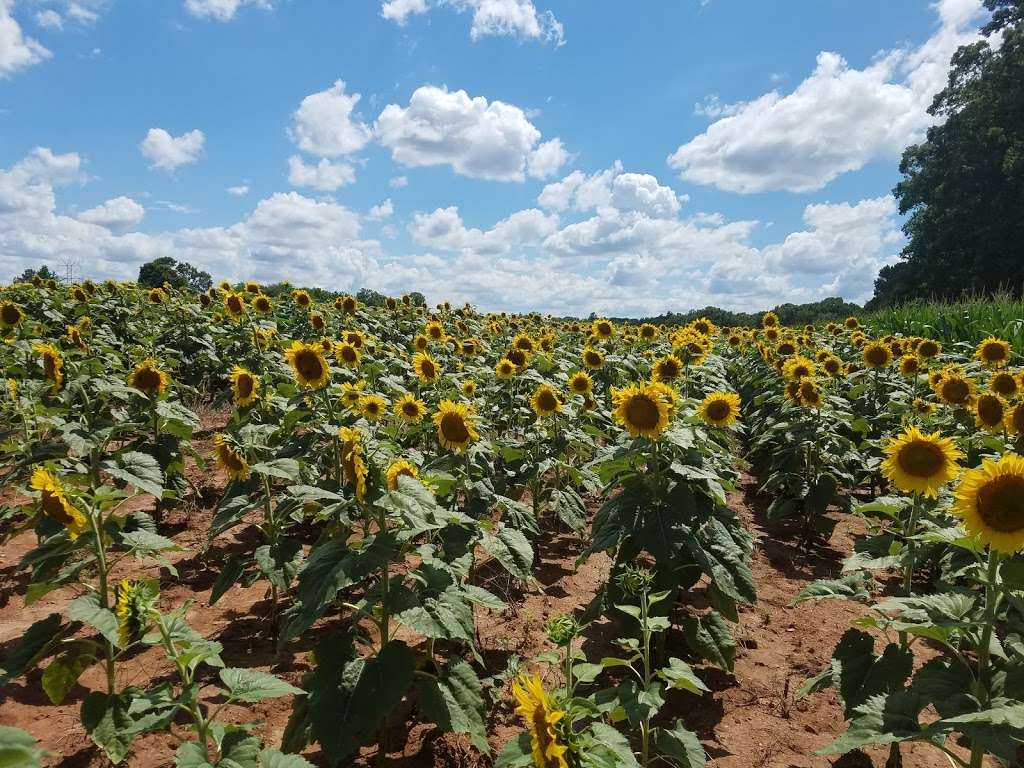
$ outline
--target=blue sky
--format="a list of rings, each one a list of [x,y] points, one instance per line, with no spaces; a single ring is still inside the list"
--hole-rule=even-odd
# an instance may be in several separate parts
[[[763,3],[750,0],[654,0],[641,4],[590,0],[213,0],[0,0],[0,281],[27,267],[74,261],[81,276],[133,278],[142,262],[163,254],[185,259],[227,279],[289,280],[341,290],[423,291],[432,300],[472,301],[487,309],[638,315],[714,304],[746,310],[837,295],[863,301],[880,266],[893,261],[903,244],[891,191],[902,147],[921,139],[932,119],[925,112],[957,45],[972,41],[982,17],[980,0]]]

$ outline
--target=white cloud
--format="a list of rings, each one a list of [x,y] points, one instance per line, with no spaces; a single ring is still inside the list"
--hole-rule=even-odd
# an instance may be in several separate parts
[[[264,9],[272,8],[271,0],[185,0],[184,7],[189,14],[198,18],[212,19],[223,23],[233,19],[241,7],[249,5]]]
[[[59,31],[63,29],[63,19],[61,15],[53,9],[46,9],[36,13],[34,17],[36,24],[40,27]]]
[[[292,186],[313,188],[323,191],[334,191],[340,187],[355,182],[355,171],[351,165],[341,162],[333,162],[323,157],[316,165],[305,163],[299,155],[294,155],[289,158],[289,182]]]
[[[131,229],[142,220],[145,214],[145,208],[131,198],[125,196],[121,196],[106,201],[100,205],[80,213],[77,217],[79,221],[98,225],[114,231]]]
[[[409,167],[449,164],[459,175],[501,181],[523,181],[528,173],[535,176],[554,174],[567,159],[567,154],[557,138],[539,145],[542,134],[529,120],[521,108],[497,100],[490,102],[484,97],[471,97],[463,90],[451,92],[444,88],[423,85],[414,92],[407,107],[391,104],[385,107],[376,121],[375,131],[381,143],[391,149],[393,161]]]
[[[552,43],[560,47],[564,42],[564,27],[550,11],[539,11],[531,0],[428,0],[381,0],[381,16],[403,26],[413,14],[425,14],[433,7],[450,7],[459,12],[472,12],[473,16],[470,34],[472,41],[487,36],[506,36],[518,39]]]
[[[86,0],[83,2],[69,2],[67,6],[66,13],[67,17],[72,19],[83,25],[89,25],[95,23],[99,17],[98,9],[102,8],[104,4],[104,0]]]
[[[558,216],[533,209],[519,211],[500,221],[487,231],[474,228],[466,228],[457,208],[453,206],[430,213],[415,213],[410,228],[410,232],[415,242],[428,247],[448,251],[465,251],[480,255],[492,256],[507,253],[515,246],[536,246],[557,230]]]
[[[226,188],[226,191],[230,194],[237,197],[242,197],[248,194],[249,190],[250,189],[248,185],[243,184]]]
[[[0,79],[6,78],[20,70],[37,64],[52,57],[49,50],[33,39],[24,35],[20,26],[11,14],[14,0],[0,0]]]
[[[697,115],[715,119],[734,115],[741,111],[745,105],[744,101],[730,104],[721,102],[717,94],[712,94],[704,98],[703,102],[694,104],[694,114]]]
[[[292,139],[302,150],[321,157],[336,157],[360,151],[370,140],[372,135],[369,127],[357,119],[353,119],[353,111],[360,98],[360,94],[345,94],[345,81],[337,80],[330,88],[305,97],[293,116],[293,125],[289,132]]]
[[[141,153],[152,163],[151,167],[169,171],[173,171],[180,166],[197,162],[205,143],[205,136],[201,130],[196,129],[175,137],[162,128],[151,128],[140,145]]]
[[[689,181],[744,193],[781,189],[803,192],[819,189],[842,173],[856,170],[875,159],[896,159],[907,145],[920,139],[934,119],[925,112],[935,92],[944,86],[950,58],[958,46],[978,38],[973,24],[981,9],[981,0],[941,0],[935,5],[941,26],[920,48],[880,53],[865,69],[853,69],[838,53],[820,52],[814,72],[789,94],[772,91],[743,104],[727,105],[706,102],[706,109],[726,114],[667,158],[670,165]]]
[[[393,215],[394,209],[391,199],[387,198],[380,204],[372,206],[367,214],[367,218],[377,221],[387,219]]]
[[[538,197],[538,203],[543,207],[557,211],[572,210],[581,211],[610,209],[620,212],[639,212],[653,218],[674,218],[686,198],[681,198],[669,187],[660,184],[655,176],[648,174],[624,173],[621,163],[617,162],[610,168],[590,175],[575,171],[559,181],[547,184]]]
[[[396,177],[392,177],[389,181],[389,187],[396,189],[404,188],[408,186],[408,178],[405,176],[400,176]]]

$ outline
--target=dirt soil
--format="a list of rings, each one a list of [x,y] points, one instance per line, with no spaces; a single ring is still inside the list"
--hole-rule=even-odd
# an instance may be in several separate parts
[[[795,700],[801,684],[824,666],[840,636],[864,610],[847,601],[810,602],[790,607],[791,600],[811,579],[835,577],[863,527],[858,519],[842,515],[829,543],[808,548],[766,530],[764,512],[769,499],[757,496],[754,480],[745,476],[729,502],[757,537],[753,568],[758,591],[757,605],[742,607],[735,635],[740,645],[733,674],[697,664],[697,671],[711,691],[700,698],[684,692],[672,692],[664,714],[681,718],[700,737],[713,768],[883,768],[889,750],[876,748],[837,757],[814,754],[845,728],[841,708],[830,691]],[[341,625],[342,618],[329,615],[278,655],[267,633],[269,607],[264,586],[234,587],[213,606],[208,603],[218,565],[232,552],[256,547],[256,532],[242,525],[206,547],[207,530],[226,479],[211,464],[202,470],[190,464],[188,474],[200,493],[184,505],[166,513],[160,529],[183,548],[169,557],[178,573],[136,562],[124,562],[121,575],[161,577],[161,608],[167,610],[192,599],[187,621],[198,631],[222,643],[225,664],[268,671],[298,686],[308,666],[308,655],[321,636]],[[582,611],[606,579],[611,563],[603,554],[576,565],[586,543],[568,532],[543,535],[537,542],[536,585],[526,588],[515,585],[497,568],[482,564],[477,579],[509,604],[508,610],[497,616],[477,607],[480,647],[489,674],[500,673],[514,655],[526,660],[550,648],[544,625],[552,615]],[[108,763],[85,734],[79,719],[79,706],[89,691],[104,689],[105,680],[99,665],[87,670],[62,705],[51,705],[43,692],[38,668],[0,690],[0,724],[28,730],[52,755],[47,765],[65,768],[98,768]],[[440,734],[408,712],[389,728],[385,757],[366,747],[353,764],[414,768],[486,768],[492,761],[471,748],[464,738]],[[62,609],[79,593],[69,588],[52,592],[30,607],[24,606],[26,576],[16,571],[20,558],[37,544],[32,533],[15,536],[0,548],[0,658],[5,658],[32,623]],[[245,708],[227,707],[222,718],[236,722],[264,721],[257,731],[267,747],[278,747],[291,709],[290,697]],[[157,647],[133,654],[119,665],[118,686],[144,686],[171,678],[171,667]],[[171,767],[179,737],[164,733],[139,737],[124,764],[136,768]],[[522,728],[505,692],[489,721],[489,742],[496,752]],[[613,652],[614,630],[608,621],[600,621],[588,626],[582,647],[591,661]],[[916,745],[903,747],[904,768],[932,768],[943,763],[934,747]],[[193,445],[203,454],[212,453],[212,434],[224,414],[208,413]],[[680,629],[673,627],[667,639],[667,654],[686,657]],[[328,765],[315,745],[303,753],[315,765]],[[139,507],[152,508],[152,499],[140,498]],[[553,684],[558,682],[557,671],[544,673]],[[203,694],[214,696],[212,685]]]

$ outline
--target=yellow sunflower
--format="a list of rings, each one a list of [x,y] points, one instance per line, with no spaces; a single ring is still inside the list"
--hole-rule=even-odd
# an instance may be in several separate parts
[[[779,324],[779,319],[775,312],[770,311],[763,313],[761,320],[761,327],[765,329],[777,327]]]
[[[250,405],[259,399],[258,389],[259,385],[259,377],[253,374],[243,367],[235,365],[230,374],[233,398],[236,406],[243,407]]]
[[[679,377],[683,371],[683,363],[676,355],[669,354],[656,361],[653,367],[654,378],[659,381],[670,381]]]
[[[810,359],[802,355],[795,355],[784,362],[782,372],[785,378],[789,380],[801,380],[807,378],[813,378],[816,373],[816,363]]]
[[[984,459],[980,468],[965,471],[955,492],[955,501],[950,511],[959,517],[968,533],[979,541],[1004,554],[1012,554],[1024,548],[1024,458],[1012,453],[1003,455],[999,460]]]
[[[45,515],[64,526],[69,539],[73,541],[88,528],[88,521],[85,515],[73,505],[67,496],[59,480],[43,467],[37,467],[33,472],[30,481],[30,487],[41,493],[41,508]]]
[[[601,340],[605,340],[609,339],[614,335],[615,329],[611,321],[602,318],[594,320],[591,327],[591,331],[594,336]]]
[[[706,423],[718,427],[726,427],[737,420],[740,410],[740,398],[736,393],[717,391],[708,394],[703,400],[699,409],[700,416]]]
[[[397,400],[394,405],[394,413],[405,422],[412,423],[417,423],[421,421],[426,411],[426,406],[424,402],[418,399],[411,393],[407,393]]]
[[[305,290],[296,289],[291,292],[291,297],[295,304],[302,308],[308,308],[312,303],[310,296]]]
[[[593,389],[593,381],[590,375],[583,371],[579,371],[570,376],[568,382],[568,386],[570,390],[576,394],[583,395],[589,395]]]
[[[341,445],[341,457],[345,484],[355,489],[357,499],[360,501],[364,500],[366,493],[366,482],[369,472],[364,458],[363,435],[359,429],[352,427],[340,427],[338,434]]]
[[[659,334],[658,328],[654,325],[650,323],[642,323],[639,329],[639,338],[645,341],[651,341],[656,340]]]
[[[361,361],[362,354],[359,348],[347,341],[334,345],[333,351],[336,360],[343,366],[349,368],[353,368],[358,367]]]
[[[245,480],[250,476],[249,465],[244,455],[228,442],[224,434],[216,433],[214,440],[214,451],[217,464],[234,480]]]
[[[527,721],[529,728],[534,765],[538,768],[569,768],[565,756],[568,748],[559,741],[558,725],[565,716],[566,712],[556,709],[554,702],[544,689],[539,676],[535,674],[531,676],[522,674],[513,682],[512,691],[518,703],[517,713]]]
[[[599,350],[588,347],[583,350],[582,355],[582,361],[585,366],[594,370],[600,370],[604,365],[604,356]]]
[[[992,368],[999,368],[1005,365],[1009,362],[1011,352],[1010,343],[992,336],[990,336],[978,344],[976,349],[975,356],[985,367]]]
[[[23,310],[16,304],[10,301],[4,301],[0,303],[0,327],[5,328],[15,327],[22,323],[25,316]]]
[[[447,400],[442,400],[432,419],[436,427],[439,441],[444,448],[456,452],[462,452],[473,442],[480,438],[475,428],[473,410],[468,406]]]
[[[561,411],[562,404],[553,388],[547,384],[540,384],[533,393],[530,399],[530,405],[532,409],[538,417],[545,417]]]
[[[358,301],[352,296],[347,295],[342,297],[338,297],[335,301],[335,308],[348,314],[354,314],[358,307]]]
[[[619,389],[612,389],[612,396],[614,407],[614,417],[617,423],[629,432],[632,437],[643,437],[653,440],[658,439],[669,424],[669,403],[662,392],[650,383],[645,382],[638,384],[631,384]]]
[[[503,358],[495,365],[495,374],[497,378],[503,380],[512,378],[516,372],[516,367],[514,363],[507,358]]]
[[[1004,418],[1004,424],[1010,434],[1017,435],[1024,434],[1024,402],[1020,402],[1011,408]]]
[[[245,311],[245,299],[243,295],[234,292],[230,292],[225,295],[224,302],[225,309],[232,318],[239,318]]]
[[[994,393],[986,393],[978,396],[974,404],[975,418],[977,426],[989,432],[997,432],[1002,429],[1007,410],[1006,400]]]
[[[320,345],[293,341],[289,348],[285,351],[285,356],[292,370],[297,383],[302,387],[314,389],[323,387],[329,382],[331,375],[330,368]]]
[[[958,461],[964,457],[952,439],[943,437],[938,431],[927,435],[913,425],[900,435],[888,441],[883,448],[887,458],[881,463],[881,470],[884,476],[898,488],[906,492],[916,492],[935,499],[941,487],[956,477],[960,469]]]
[[[471,398],[476,394],[477,385],[475,381],[471,379],[467,379],[462,383],[461,388],[462,392],[465,397]]]
[[[64,379],[63,370],[63,366],[64,362],[61,353],[53,345],[41,343],[37,343],[33,345],[33,351],[42,356],[44,374],[45,378],[53,382],[53,390],[58,391],[61,387]]]
[[[386,471],[387,483],[389,490],[397,490],[398,486],[398,478],[402,476],[410,477],[414,479],[418,478],[418,471],[415,465],[405,459],[398,459],[390,464]]]
[[[804,379],[799,381],[799,403],[810,408],[819,409],[823,403],[823,400],[820,389],[815,381],[811,379]]]
[[[535,350],[536,345],[532,338],[527,333],[520,333],[514,337],[512,344],[513,348],[521,350],[527,353],[531,353]]]
[[[920,371],[920,360],[916,355],[907,354],[902,357],[900,361],[899,367],[901,375],[908,377],[912,377],[917,376]]]
[[[935,404],[921,398],[915,398],[912,404],[913,408],[919,413],[925,415],[933,413],[935,410]]]
[[[134,582],[124,578],[115,588],[115,614],[118,626],[118,643],[121,648],[126,648],[141,638],[149,623],[149,595],[144,582],[138,581]]]
[[[935,340],[929,339],[922,339],[917,345],[915,351],[921,358],[930,359],[936,357],[941,351],[941,344]]]
[[[975,388],[972,380],[966,377],[960,369],[950,366],[942,371],[934,388],[936,393],[943,402],[949,405],[966,406],[974,395]]]
[[[989,382],[989,388],[997,394],[1003,397],[1012,399],[1017,393],[1020,388],[1020,382],[1018,377],[1009,372],[1004,371],[1000,371],[993,374]]]
[[[386,402],[383,397],[378,394],[368,394],[361,397],[357,404],[357,408],[368,421],[375,422],[382,418],[386,412],[387,406]]]
[[[272,308],[272,301],[265,295],[261,294],[254,297],[252,301],[252,305],[256,311],[262,314],[267,314],[271,312]]]
[[[884,344],[879,342],[869,342],[864,345],[862,349],[862,360],[868,369],[880,369],[888,367],[891,363],[893,358],[892,352],[890,348]]]
[[[421,352],[414,356],[412,363],[414,371],[421,382],[427,383],[435,381],[438,377],[440,372],[437,362],[428,354]]]
[[[162,394],[168,388],[170,381],[169,375],[159,367],[156,360],[152,358],[147,358],[135,366],[128,377],[127,382],[130,386],[150,396]]]
[[[354,383],[346,382],[342,384],[341,402],[348,408],[355,408],[361,396],[366,383],[363,379]]]

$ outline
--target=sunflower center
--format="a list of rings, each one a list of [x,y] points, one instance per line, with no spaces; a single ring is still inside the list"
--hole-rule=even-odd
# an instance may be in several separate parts
[[[319,358],[315,353],[308,351],[300,351],[295,358],[295,364],[298,371],[305,380],[318,380],[323,374],[323,366]]]
[[[934,357],[938,352],[938,347],[933,341],[924,341],[918,346],[917,350],[920,355],[924,357]]]
[[[65,525],[73,519],[67,513],[65,509],[63,500],[59,494],[44,490],[42,493],[41,502],[44,513],[52,519],[64,525]]]
[[[355,362],[357,358],[356,351],[351,345],[347,345],[342,348],[341,353],[342,358],[345,362],[350,363]]]
[[[995,376],[992,381],[992,389],[1001,395],[1008,396],[1014,394],[1017,388],[1016,381],[1012,375],[1004,373],[1000,373]]]
[[[538,404],[543,411],[552,411],[557,408],[558,402],[553,392],[544,389],[538,396],[537,400]]]
[[[467,425],[461,415],[454,413],[448,413],[443,416],[440,423],[440,429],[445,438],[450,442],[454,444],[460,444],[468,442],[470,436]]]
[[[233,296],[228,299],[228,307],[231,312],[235,313],[239,313],[242,311],[241,302],[238,297]]]
[[[1014,408],[1010,418],[1013,428],[1017,434],[1024,432],[1024,404],[1019,404]]]
[[[421,371],[423,376],[427,378],[433,378],[435,374],[435,368],[433,364],[429,361],[423,361],[421,365]]]
[[[930,442],[914,441],[903,447],[897,455],[897,460],[900,466],[906,473],[915,477],[920,477],[924,478],[931,477],[941,471],[945,467],[946,457],[940,447]]]
[[[221,460],[225,467],[226,467],[233,471],[241,471],[244,467],[244,463],[241,456],[235,453],[234,451],[227,447],[223,447],[221,451]]]
[[[1004,475],[994,479],[981,488],[978,493],[977,503],[978,513],[988,526],[1004,533],[1011,533],[1024,529],[1024,478],[1016,475]]]
[[[247,398],[252,394],[254,383],[252,378],[249,374],[238,375],[237,382],[238,395],[243,398]]]
[[[881,366],[886,363],[887,355],[885,350],[879,347],[871,347],[866,353],[865,357],[869,363],[875,366]]]
[[[984,346],[982,352],[984,359],[990,362],[995,362],[1004,360],[1006,357],[1006,351],[1002,344],[995,343],[989,343]]]
[[[999,424],[1003,418],[1003,406],[997,398],[990,396],[986,396],[981,398],[978,402],[977,412],[980,419],[983,423],[989,426],[993,426]]]
[[[14,325],[21,321],[21,313],[17,306],[10,304],[4,304],[0,310],[0,316],[5,324],[10,325]]]
[[[572,388],[575,392],[580,393],[585,393],[588,389],[586,380],[582,378],[578,378],[573,380],[572,384]]]
[[[419,411],[418,407],[415,403],[407,402],[402,405],[402,410],[405,415],[410,417],[414,417],[418,415]]]
[[[152,391],[158,389],[160,385],[160,376],[156,371],[150,368],[143,368],[136,372],[134,379],[134,385],[139,389],[143,391]]]
[[[679,368],[674,361],[663,361],[660,367],[660,373],[663,378],[672,379],[679,375],[680,371]]]
[[[964,380],[957,378],[947,380],[943,384],[942,391],[946,400],[952,403],[957,404],[965,402],[969,396],[970,392],[969,386]]]
[[[645,395],[636,395],[628,401],[626,408],[626,417],[630,424],[640,429],[651,430],[656,428],[660,420],[660,411],[653,399]]]
[[[43,357],[44,367],[44,374],[48,379],[56,379],[56,358],[52,355],[48,354]]]
[[[714,421],[720,421],[725,419],[730,415],[731,409],[729,404],[723,400],[715,400],[708,404],[706,411],[709,418]]]

